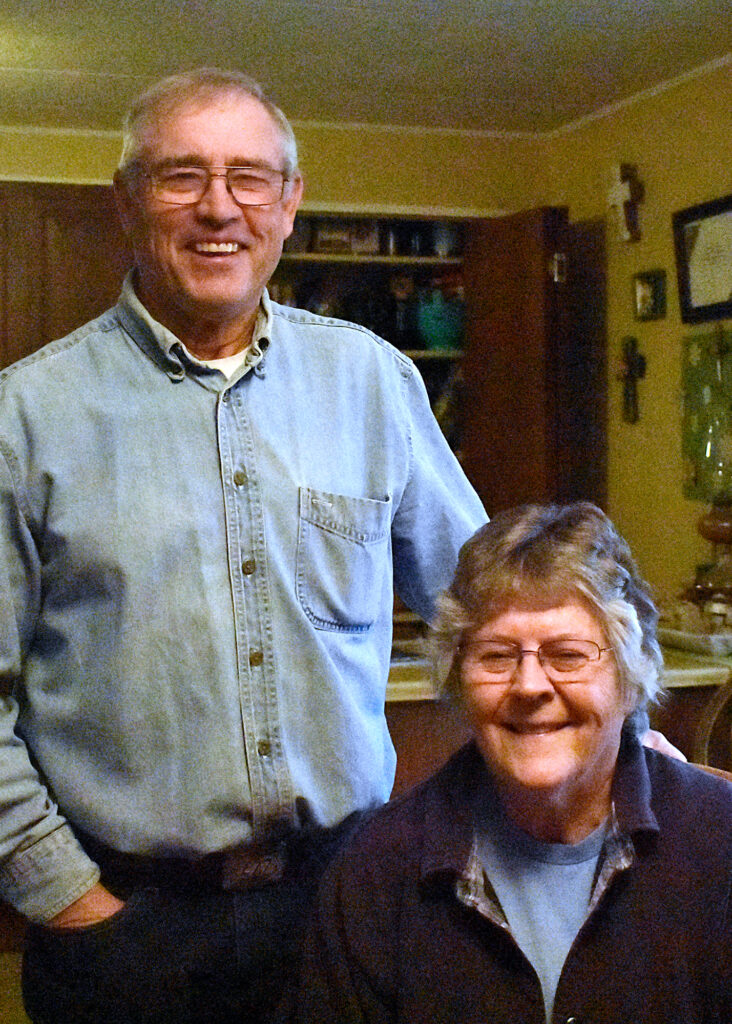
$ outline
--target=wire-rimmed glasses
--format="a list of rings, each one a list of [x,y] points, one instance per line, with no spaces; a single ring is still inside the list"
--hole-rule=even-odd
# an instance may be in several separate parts
[[[139,172],[148,182],[152,195],[161,202],[173,205],[193,205],[200,201],[206,193],[214,177],[225,177],[228,191],[238,205],[252,207],[272,205],[282,200],[286,183],[290,180],[284,172],[262,166],[208,166],[164,164],[148,168],[140,168]]]
[[[489,683],[505,683],[513,678],[525,655],[535,655],[548,678],[553,682],[563,683],[586,682],[591,678],[602,655],[612,648],[602,648],[593,641],[578,639],[557,639],[545,641],[535,650],[522,649],[520,645],[502,641],[480,640],[469,640],[461,644],[464,670],[469,671],[474,681]]]

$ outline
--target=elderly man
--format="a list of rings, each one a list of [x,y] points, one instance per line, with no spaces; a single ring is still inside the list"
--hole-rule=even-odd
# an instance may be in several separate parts
[[[432,418],[423,385],[409,360],[365,329],[271,304],[265,289],[293,223],[303,189],[291,127],[251,79],[237,73],[204,70],[164,80],[141,97],[129,114],[115,192],[136,262],[116,308],[2,373],[0,386],[0,896],[32,921],[24,966],[24,1000],[33,1021],[65,1024],[267,1020],[288,972],[292,947],[323,867],[361,812],[388,799],[396,760],[384,718],[393,590],[428,619],[436,595],[450,580],[459,547],[487,517]]]

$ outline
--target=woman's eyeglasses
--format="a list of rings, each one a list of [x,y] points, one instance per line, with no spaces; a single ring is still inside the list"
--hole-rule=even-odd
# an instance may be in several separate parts
[[[522,649],[519,645],[501,641],[469,640],[460,645],[463,655],[463,667],[471,671],[477,682],[502,683],[512,680],[525,655],[535,655],[548,678],[553,682],[566,683],[587,681],[592,675],[603,653],[609,652],[612,648],[602,648],[593,641],[575,639],[547,640],[535,650]]]

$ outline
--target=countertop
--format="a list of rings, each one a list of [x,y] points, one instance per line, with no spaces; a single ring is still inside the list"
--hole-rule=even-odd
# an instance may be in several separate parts
[[[732,657],[695,654],[672,648],[664,648],[664,660],[665,664],[664,683],[669,688],[721,686],[732,676]],[[430,668],[427,659],[407,650],[403,656],[395,658],[392,662],[386,696],[387,702],[398,702],[428,700],[436,700],[436,695],[430,677]]]

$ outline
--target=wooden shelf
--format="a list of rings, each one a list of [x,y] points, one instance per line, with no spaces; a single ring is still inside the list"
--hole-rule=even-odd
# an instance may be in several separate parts
[[[333,253],[321,252],[303,252],[283,251],[281,261],[287,262],[322,263],[367,264],[417,268],[422,267],[429,268],[452,267],[459,267],[463,260],[459,257],[450,257],[372,254],[344,252]]]
[[[408,609],[394,611],[393,618],[393,623],[424,625],[424,621],[419,614]]]
[[[460,359],[464,353],[459,349],[441,350],[443,349],[414,349],[412,350],[403,350],[403,354],[414,360],[435,360],[452,361]]]

